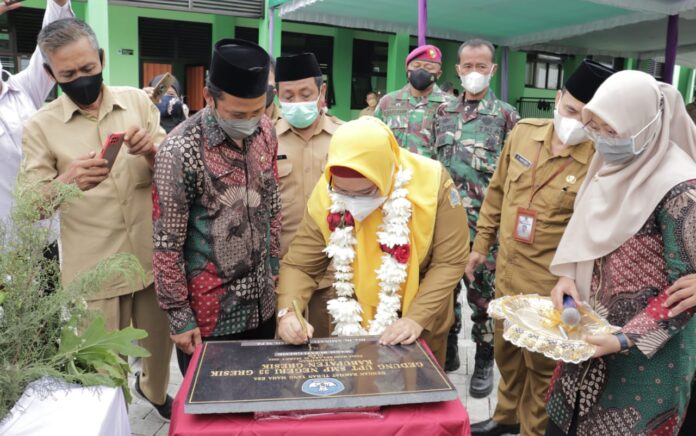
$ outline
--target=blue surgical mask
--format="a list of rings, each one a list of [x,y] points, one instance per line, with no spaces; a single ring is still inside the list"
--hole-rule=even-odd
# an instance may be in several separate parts
[[[316,120],[319,115],[318,100],[313,101],[294,103],[281,102],[282,113],[284,118],[294,127],[300,129],[308,127]]]
[[[596,151],[602,156],[606,163],[617,165],[628,163],[636,157],[643,153],[647,147],[655,138],[659,131],[655,130],[644,142],[640,147],[636,147],[636,138],[660,118],[662,112],[661,108],[653,119],[637,133],[629,137],[625,138],[607,137],[590,128],[586,128],[587,135],[594,141]]]
[[[259,125],[261,118],[243,119],[225,119],[219,116],[216,110],[215,112],[215,116],[219,126],[228,136],[230,138],[234,140],[241,140],[251,135],[255,132]]]

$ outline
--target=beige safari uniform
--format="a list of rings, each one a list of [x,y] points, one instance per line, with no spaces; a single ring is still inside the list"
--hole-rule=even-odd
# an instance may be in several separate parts
[[[331,138],[334,132],[344,122],[334,117],[322,114],[311,139],[307,142],[283,117],[278,120],[275,127],[278,139],[278,168],[282,209],[281,246],[281,258],[285,255],[299,227],[307,206],[307,202],[317,182],[323,174]],[[309,318],[315,329],[315,337],[329,337],[332,330],[331,318],[326,309],[326,304],[335,294],[332,289],[333,275],[329,273],[321,280],[308,308]],[[279,305],[278,308],[291,307]]]
[[[149,336],[139,343],[152,354],[144,360],[139,384],[148,398],[157,404],[164,404],[169,374],[169,365],[172,348],[166,315],[158,306],[153,284],[152,261],[153,249],[152,196],[151,192],[152,170],[144,157],[129,155],[124,144],[111,170],[109,177],[94,188],[87,191],[80,197],[60,206],[62,259],[61,273],[63,284],[69,284],[81,273],[91,270],[100,262],[117,253],[127,253],[136,257],[145,270],[145,281],[118,274],[95,293],[85,296],[90,308],[104,317],[107,329],[120,329],[131,325],[146,330]],[[106,138],[112,133],[123,132],[132,126],[144,127],[157,145],[165,138],[165,132],[160,126],[158,109],[153,105],[145,93],[135,88],[103,86],[103,97],[97,119],[81,110],[65,94],[45,106],[27,122],[22,143],[25,157],[24,168],[28,178],[42,184],[47,184],[66,171],[74,160],[91,152],[99,153]]]
[[[485,256],[498,237],[499,243],[496,278],[496,297],[521,294],[549,295],[558,278],[549,273],[549,266],[573,211],[575,197],[587,173],[587,169],[594,152],[593,143],[589,141],[567,148],[558,157],[551,154],[551,141],[554,133],[553,120],[543,119],[523,119],[511,131],[490,184],[481,209],[473,250]],[[555,365],[554,361],[539,354],[526,351],[511,344],[502,338],[502,321],[496,321],[494,344],[495,359],[501,374],[498,392],[498,403],[493,419],[502,424],[521,423],[521,435],[543,435],[547,424],[544,400]],[[513,238],[518,207],[537,211],[537,222],[533,244],[519,242]],[[532,185],[532,167],[541,146],[535,183],[541,185],[570,159],[568,166],[537,192],[530,207],[529,202]]]
[[[420,266],[421,279],[419,289],[408,310],[403,317],[412,319],[425,329],[420,336],[425,340],[440,364],[444,365],[448,332],[454,320],[452,291],[463,275],[469,252],[469,233],[466,224],[466,212],[462,205],[458,192],[446,170],[443,167],[439,192],[433,194],[438,196],[438,205],[432,244],[429,252]],[[278,307],[289,307],[293,299],[297,299],[302,305],[311,298],[318,280],[324,275],[330,260],[323,251],[326,245],[322,232],[312,217],[306,211],[304,219],[288,254],[282,260],[280,274]]]

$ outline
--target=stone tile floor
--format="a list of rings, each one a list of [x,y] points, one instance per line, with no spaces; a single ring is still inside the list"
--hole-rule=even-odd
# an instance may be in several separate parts
[[[468,391],[469,379],[474,367],[475,346],[470,337],[471,324],[469,307],[464,304],[464,325],[459,340],[459,347],[461,366],[459,370],[448,374],[451,380],[456,386],[462,401],[469,413],[472,424],[489,418],[493,415],[496,402],[496,389],[489,397],[482,399],[476,399],[469,396]],[[134,397],[134,401],[129,408],[129,415],[132,434],[139,436],[163,436],[168,434],[169,424],[163,421],[151,408],[148,404]],[[175,355],[173,352],[170,368],[170,382],[168,390],[170,395],[175,396],[182,381],[182,377],[177,364]],[[499,374],[496,367],[495,372],[495,379],[496,387],[499,378]]]

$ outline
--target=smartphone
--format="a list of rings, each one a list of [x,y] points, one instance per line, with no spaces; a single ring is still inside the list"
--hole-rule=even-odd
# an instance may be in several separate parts
[[[172,86],[175,80],[174,76],[169,73],[165,73],[159,81],[154,87],[153,93],[151,99],[155,104],[159,103],[161,99],[166,93],[170,86]]]
[[[118,133],[113,133],[107,138],[103,147],[100,154],[100,158],[107,160],[107,167],[111,170],[124,141],[125,136],[125,132]]]

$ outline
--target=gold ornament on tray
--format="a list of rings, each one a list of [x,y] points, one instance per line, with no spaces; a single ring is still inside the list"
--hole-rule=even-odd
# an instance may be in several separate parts
[[[577,308],[581,316],[580,322],[575,326],[570,326],[563,323],[560,312],[556,310],[550,297],[545,297],[534,294],[526,295],[508,296],[495,299],[489,303],[488,312],[491,317],[505,321],[503,335],[504,339],[518,346],[534,352],[539,352],[552,359],[572,363],[578,363],[589,359],[595,354],[595,347],[581,339],[584,335],[612,334],[620,329],[611,325],[585,304]]]

